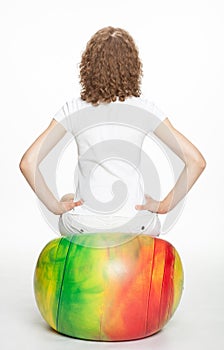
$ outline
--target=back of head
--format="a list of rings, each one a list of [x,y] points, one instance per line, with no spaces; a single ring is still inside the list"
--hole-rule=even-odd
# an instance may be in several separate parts
[[[101,29],[96,32],[87,43],[86,48],[82,55],[80,66],[80,82],[82,87],[81,96],[82,99],[95,105],[102,103],[107,103],[115,101],[118,97],[120,101],[124,101],[128,97],[133,96],[138,97],[141,93],[140,88],[142,73],[142,64],[138,55],[138,50],[133,39],[128,32],[120,28],[115,28],[110,26]]]

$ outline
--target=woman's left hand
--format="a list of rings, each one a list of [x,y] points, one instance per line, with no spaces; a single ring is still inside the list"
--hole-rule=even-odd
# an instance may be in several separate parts
[[[65,194],[57,203],[56,207],[54,211],[54,214],[59,215],[61,215],[66,212],[71,210],[77,206],[83,205],[84,201],[85,200],[81,199],[78,201],[74,202],[74,194],[72,193],[67,193],[69,194]]]
[[[83,202],[85,201],[81,200],[75,202],[74,203],[72,199],[68,201],[61,201],[57,202],[57,204],[56,208],[54,212],[54,214],[58,215],[62,215],[64,213],[71,210],[75,207],[83,204]]]

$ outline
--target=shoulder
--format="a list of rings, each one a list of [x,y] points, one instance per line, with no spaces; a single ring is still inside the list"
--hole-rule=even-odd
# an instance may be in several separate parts
[[[154,125],[154,129],[160,122],[165,120],[168,116],[157,104],[156,102],[148,98],[147,98],[143,95],[139,96],[141,97],[133,97],[129,99],[126,100],[126,104],[132,105],[143,109],[147,111],[151,116],[151,121],[152,121]]]
[[[79,97],[74,97],[72,98],[67,100],[62,104],[59,105],[57,110],[55,114],[54,115],[54,119],[58,121],[62,120],[63,118],[70,117],[68,116],[83,108],[88,104]]]
[[[143,95],[139,96],[141,97],[132,97],[125,100],[125,103],[131,105],[142,108],[160,117],[166,116],[165,115],[165,114],[158,106],[156,102],[151,100],[152,99],[147,98]],[[121,103],[123,103],[122,101]]]
[[[90,108],[90,107],[94,108],[94,106],[90,103],[85,102],[87,101],[82,100],[80,96],[78,97],[76,97],[72,99],[67,102],[69,111],[71,112],[69,113],[73,113],[77,111],[81,110],[85,108]]]
[[[141,96],[143,97],[140,97],[139,104],[144,108],[161,119],[162,117],[162,120],[165,116],[165,114],[155,101],[152,100],[145,97],[146,96]]]

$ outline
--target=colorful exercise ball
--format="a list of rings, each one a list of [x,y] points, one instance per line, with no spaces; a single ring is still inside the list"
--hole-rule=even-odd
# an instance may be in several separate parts
[[[74,235],[69,238],[62,237],[49,241],[40,254],[34,272],[34,292],[37,305],[43,318],[57,332],[80,339],[103,341],[115,341],[132,340],[147,337],[161,330],[173,315],[180,301],[183,288],[183,269],[180,257],[176,249],[167,241],[144,234],[134,235],[125,240],[125,233],[86,233],[79,235]],[[116,236],[123,244],[110,245]],[[91,245],[91,242],[98,242],[98,246]]]

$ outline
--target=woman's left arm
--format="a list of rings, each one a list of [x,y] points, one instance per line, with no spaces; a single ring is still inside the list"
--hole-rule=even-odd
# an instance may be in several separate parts
[[[58,201],[48,187],[40,171],[39,166],[41,162],[47,155],[51,150],[60,140],[65,135],[66,131],[64,127],[53,118],[48,127],[44,131],[32,144],[27,150],[21,158],[19,166],[22,173],[26,179],[28,183],[37,196],[48,209],[52,212],[57,215],[63,214],[63,213],[72,209],[76,206],[82,204],[81,200],[77,202],[67,201]]]

